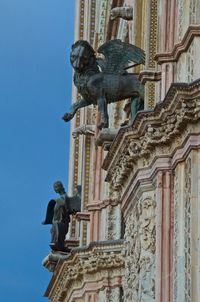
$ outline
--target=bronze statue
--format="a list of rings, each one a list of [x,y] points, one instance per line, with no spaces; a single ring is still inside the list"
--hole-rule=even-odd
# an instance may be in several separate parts
[[[143,109],[143,97],[144,92],[143,85],[139,82],[136,74],[128,73],[127,69],[133,66],[127,66],[131,62],[135,62],[135,65],[144,64],[145,60],[145,55],[143,50],[133,45],[119,41],[121,40],[116,39],[105,43],[98,49],[98,53],[103,55],[105,58],[97,58],[94,50],[87,41],[79,40],[72,47],[70,58],[71,64],[74,69],[74,83],[78,90],[82,98],[78,101],[73,103],[71,111],[63,116],[64,121],[68,121],[72,119],[78,109],[92,104],[97,105],[101,115],[101,123],[98,125],[99,129],[108,128],[109,124],[109,120],[107,108],[107,104],[129,98],[139,99],[140,104],[139,109]]]
[[[70,251],[64,244],[66,235],[68,231],[70,220],[70,215],[75,213],[81,211],[81,186],[77,186],[77,193],[74,197],[69,197],[65,191],[62,182],[58,181],[54,183],[54,188],[55,192],[61,196],[59,198],[50,200],[48,204],[45,221],[44,220],[43,224],[52,224],[51,233],[51,241],[50,246],[52,250],[57,251],[69,252]]]

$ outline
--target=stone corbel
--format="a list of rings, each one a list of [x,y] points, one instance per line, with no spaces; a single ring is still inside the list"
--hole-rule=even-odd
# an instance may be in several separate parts
[[[87,207],[88,211],[99,211],[104,208],[105,208],[109,205],[114,206],[118,205],[119,201],[119,199],[107,199],[103,200],[95,201],[93,202],[88,204]]]
[[[111,144],[115,138],[119,130],[120,129],[104,128],[106,129],[102,129],[102,131],[100,131],[96,139],[96,144],[97,146],[101,146],[106,150],[108,150]]]
[[[110,16],[111,20],[113,20],[117,18],[121,18],[125,20],[133,20],[133,8],[128,6],[123,6],[125,7],[116,7],[111,10]]]
[[[78,221],[90,221],[90,213],[88,212],[78,212],[75,217],[77,220]]]
[[[72,135],[74,139],[76,138],[80,135],[87,135],[94,136],[96,128],[96,126],[94,125],[89,125],[85,124],[80,126],[79,126],[73,130]]]
[[[46,256],[42,262],[42,265],[46,268],[51,272],[54,272],[57,265],[60,260],[64,260],[67,259],[68,255],[64,253],[60,252],[51,252],[50,254]]]

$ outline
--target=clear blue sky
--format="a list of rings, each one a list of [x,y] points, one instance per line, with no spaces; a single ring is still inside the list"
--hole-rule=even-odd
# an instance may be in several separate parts
[[[43,294],[52,275],[40,263],[50,250],[48,245],[50,240],[49,226],[42,226],[40,222],[44,219],[47,203],[55,194],[51,186],[55,180],[63,180],[67,189],[69,146],[69,126],[61,120],[62,114],[70,107],[71,91],[71,68],[69,64],[69,50],[73,41],[74,21],[74,0],[0,0],[0,137],[0,248],[0,299],[4,302],[38,302],[45,301]]]

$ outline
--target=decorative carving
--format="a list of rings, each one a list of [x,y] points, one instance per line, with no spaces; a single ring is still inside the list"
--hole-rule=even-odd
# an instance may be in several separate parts
[[[125,267],[124,290],[124,302],[141,301],[150,301],[154,302],[155,296],[155,208],[156,206],[155,201],[150,198],[145,198],[147,199],[139,201],[128,215],[126,223],[125,240],[124,254],[125,258]]]
[[[122,7],[116,7],[112,9],[110,14],[111,18],[111,20],[113,20],[117,18],[121,18],[125,20],[132,20],[133,18],[133,8],[131,7],[126,6]]]
[[[73,291],[74,287],[82,289],[84,283],[87,279],[89,283],[90,282],[96,280],[97,285],[103,278],[103,280],[107,279],[109,283],[112,283],[112,278],[121,278],[123,273],[124,265],[124,259],[121,251],[122,249],[123,243],[122,239],[117,241],[109,241],[109,243],[91,243],[89,247],[85,248],[80,248],[73,251],[71,255],[68,256],[68,258],[64,259],[62,265],[56,270],[56,274],[53,278],[58,278],[54,282],[53,288],[49,288],[45,294],[47,296],[53,301],[58,301],[61,297],[66,299],[67,302]],[[122,285],[119,282],[117,285],[118,286]],[[110,300],[114,302],[116,300]],[[100,286],[99,290],[102,288]]]
[[[194,40],[193,40],[189,48],[187,55],[187,69],[188,83],[191,83],[194,79],[194,66],[195,64],[194,59],[195,61],[194,52]]]
[[[180,41],[182,39],[183,31],[184,14],[184,7],[185,1],[183,0],[179,0],[177,1],[178,11],[178,40]]]
[[[148,109],[153,109],[155,106],[155,82],[152,82],[148,83]]]
[[[98,31],[98,45],[100,46],[105,41],[106,37],[106,31],[105,31],[107,19],[107,13],[109,9],[110,5],[108,0],[102,0],[100,3],[100,9],[99,13],[100,19]]]
[[[190,0],[189,15],[189,23],[191,24],[195,24],[196,22],[197,5],[197,1],[195,0]]]
[[[115,206],[109,205],[107,208],[107,230],[106,234],[107,240],[115,240],[120,239],[121,233],[121,212],[117,206]]]
[[[121,302],[120,293],[120,288],[118,287],[114,287],[116,288],[107,288],[106,292],[106,302]],[[105,302],[105,300],[103,301],[104,302]]]
[[[155,57],[157,45],[157,39],[158,33],[157,35],[158,21],[158,15],[157,17],[158,11],[158,5],[157,0],[153,0],[151,1],[150,10],[151,8],[150,15],[151,13],[150,22],[150,34],[149,43],[150,41],[149,50],[149,67],[151,68],[155,68]]]
[[[192,239],[191,228],[192,214],[191,193],[191,158],[189,157],[186,162],[185,171],[185,194],[184,215],[184,243],[185,265],[184,269],[185,275],[185,284],[184,288],[185,292],[185,301],[190,302],[192,301],[192,278],[191,274],[192,268],[192,253],[191,255],[192,249],[191,245]]]
[[[138,114],[133,124],[128,127],[120,129],[109,151],[104,160],[103,167],[107,171],[106,180],[111,183],[112,190],[119,191],[126,187],[128,179],[133,176],[139,165],[143,167],[149,165],[152,161],[158,147],[160,153],[165,155],[171,152],[171,143],[179,140],[180,145],[182,141],[181,136],[188,128],[188,124],[194,124],[200,121],[200,81],[190,85],[184,84],[176,84],[172,85],[165,99],[162,103],[158,104],[153,112],[142,112]]]

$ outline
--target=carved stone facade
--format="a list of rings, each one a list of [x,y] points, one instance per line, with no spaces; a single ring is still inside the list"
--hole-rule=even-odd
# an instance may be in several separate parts
[[[122,253],[123,240],[119,241],[112,241],[96,244],[92,244],[87,248],[83,248],[75,249],[73,253],[57,260],[57,265],[54,271],[54,277],[48,287],[46,293],[52,302],[59,301],[63,301],[70,302],[82,298],[86,298],[90,292],[96,292],[95,297],[101,291],[101,296],[104,296],[101,290],[106,287],[106,301],[111,302],[115,302],[117,295],[120,297],[119,287],[119,283],[123,274],[124,266],[124,259]],[[77,288],[77,292],[73,290]],[[84,291],[84,286],[86,287]]]
[[[155,201],[150,198],[146,198],[145,200],[140,200],[127,215],[126,219],[125,242],[124,247],[125,265],[124,288],[124,302],[139,301],[154,301],[155,297],[155,242],[156,238],[155,229],[155,209],[156,205]]]
[[[44,259],[43,265],[54,274],[45,294],[52,302],[200,302],[200,262],[199,258],[200,246],[199,242],[200,234],[199,222],[200,212],[200,60],[199,52],[200,46],[200,0],[76,0],[76,26],[75,39],[87,39],[95,49],[108,40],[118,38],[144,49],[146,54],[145,65],[134,67],[129,71],[136,73],[145,87],[145,94],[144,98],[145,110],[138,112],[133,120],[123,111],[130,112],[131,100],[109,105],[110,129],[99,131],[96,127],[100,117],[96,106],[81,109],[72,123],[70,156],[69,193],[71,194],[77,184],[82,184],[82,212],[73,217],[69,239],[72,249],[71,254],[51,253]],[[73,87],[73,100],[80,98]]]

